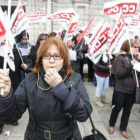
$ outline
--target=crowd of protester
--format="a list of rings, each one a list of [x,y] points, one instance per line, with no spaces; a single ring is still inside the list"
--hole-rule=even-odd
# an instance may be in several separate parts
[[[120,111],[123,107],[123,112],[120,125],[121,134],[126,138],[130,137],[127,132],[127,127],[129,120],[129,118],[134,101],[135,96],[134,95],[135,90],[134,89],[134,79],[132,71],[133,66],[136,61],[140,61],[140,44],[138,36],[134,36],[136,37],[130,41],[131,43],[127,40],[123,43],[120,53],[113,55],[112,61],[108,56],[108,61],[104,62],[102,56],[99,61],[96,65],[85,55],[88,51],[88,46],[86,43],[84,38],[79,42],[77,42],[78,38],[82,32],[81,30],[74,36],[73,36],[71,40],[66,44],[69,50],[75,51],[76,55],[76,59],[70,58],[70,63],[72,68],[74,72],[80,73],[83,83],[85,80],[83,69],[85,63],[88,67],[88,82],[93,82],[96,87],[95,93],[96,101],[96,105],[100,107],[104,107],[104,104],[109,103],[106,97],[108,87],[110,86],[114,88],[112,102],[112,106],[114,105],[111,112],[109,123],[109,133],[112,134],[115,132],[115,124]],[[37,54],[40,47],[43,42],[49,38],[57,37],[55,32],[51,32],[47,34],[43,33],[39,34],[35,45],[32,45],[29,41],[29,34],[24,30],[16,39],[16,45],[14,45],[13,52],[15,58],[14,61],[16,67],[14,72],[10,70],[10,75],[13,91],[15,92],[19,84],[25,77],[28,73],[32,72],[36,65],[37,59]],[[61,35],[60,39],[64,41],[66,31],[64,30]],[[1,69],[3,66],[3,59],[1,56],[0,58]],[[0,133],[2,133],[3,124],[0,124]],[[12,125],[18,125],[18,122],[13,122]],[[134,55],[134,59],[132,59],[132,54]],[[132,51],[129,50],[132,46]],[[93,34],[90,34],[89,36],[89,37]],[[139,77],[139,72],[138,75]]]

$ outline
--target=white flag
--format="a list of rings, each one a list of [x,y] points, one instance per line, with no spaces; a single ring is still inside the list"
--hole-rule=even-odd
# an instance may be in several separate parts
[[[127,40],[129,40],[130,37],[129,36],[128,30],[126,26],[122,12],[119,14],[118,15],[118,21],[117,19],[115,27],[113,31],[111,40],[107,48],[106,52],[109,53],[113,54],[114,53],[118,53],[120,50],[124,41]]]
[[[99,60],[103,52],[106,50],[108,41],[109,37],[110,38],[109,36],[110,26],[106,21],[101,29],[100,27],[100,29],[97,35],[94,39],[95,39],[89,51],[90,55],[91,54],[89,58],[96,64]]]
[[[5,57],[7,57],[7,62],[11,70],[12,69],[14,72],[15,70],[14,57],[12,49],[13,49],[13,43],[14,45],[13,37],[11,35],[9,30],[8,39],[9,37],[8,44],[8,49],[7,56],[5,56],[5,51],[7,46],[6,45],[6,38],[7,30],[6,30],[7,28],[5,26],[4,21],[6,21],[6,17],[4,15],[2,10],[1,9],[0,7],[0,56]]]
[[[46,23],[47,22],[46,17],[46,12],[45,8],[43,8],[41,9],[32,15],[29,16],[29,23],[40,23],[45,22]]]
[[[75,33],[77,27],[78,21],[79,16],[77,15],[76,15],[72,17],[71,22],[69,28],[67,32],[67,37],[66,42],[70,41]]]
[[[28,22],[29,20],[25,12],[24,11],[23,7],[20,1],[19,2],[13,14],[12,15],[10,22],[11,26],[10,24],[11,31],[14,36],[14,37],[21,33],[22,31],[27,29],[28,27]]]
[[[138,7],[139,1],[140,0],[119,0],[115,1],[107,2],[104,4],[103,11],[104,14],[112,16],[117,14],[120,13],[121,10],[123,14],[126,15],[133,15],[135,14]]]
[[[69,8],[71,9],[63,10],[59,11],[52,14],[48,16],[47,15],[47,20],[53,20],[66,21],[70,21],[71,18],[76,15],[74,9],[73,8]]]

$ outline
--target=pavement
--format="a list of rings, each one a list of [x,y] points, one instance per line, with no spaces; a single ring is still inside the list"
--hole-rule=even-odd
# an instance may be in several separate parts
[[[111,111],[111,104],[113,89],[114,88],[110,87],[109,88],[107,92],[107,99],[111,102],[108,104],[104,104],[106,105],[102,108],[96,106],[95,103],[95,94],[94,96],[95,88],[96,88],[93,84],[92,82],[88,82],[86,78],[84,83],[87,89],[90,99],[93,109],[91,116],[93,120],[95,127],[106,136],[107,140],[125,140],[121,134],[119,130],[119,126],[120,122],[121,112],[120,112],[115,128],[115,133],[112,135],[111,136],[108,132],[108,124]],[[28,121],[28,111],[26,111],[23,115],[21,119],[19,120],[19,124],[18,126],[6,125],[4,127],[3,132],[0,136],[0,140],[23,140],[24,138],[24,134]],[[132,109],[132,111],[130,117],[127,131],[128,131],[130,138],[127,140],[140,140],[140,105],[137,105],[135,104]],[[91,134],[91,125],[89,120],[85,121],[87,122],[82,123],[78,123],[82,136],[82,137],[86,135]],[[10,134],[9,136],[4,132],[9,132],[10,130]],[[84,71],[87,72],[87,68],[85,65]]]

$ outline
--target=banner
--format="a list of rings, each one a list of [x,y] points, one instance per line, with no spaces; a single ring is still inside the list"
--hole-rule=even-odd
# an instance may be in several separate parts
[[[140,30],[139,29],[139,15],[134,15],[133,18],[132,17],[129,23],[126,23],[129,33],[129,36],[130,34],[132,39],[137,33],[138,35]]]
[[[79,44],[80,42],[84,37],[87,33],[87,31],[88,33],[91,28],[93,21],[94,18],[92,16],[92,18],[87,25],[85,29],[77,39],[77,43]]]
[[[103,13],[107,15],[114,15],[118,14],[121,10],[124,15],[133,15],[135,14],[138,7],[139,1],[140,0],[118,0],[116,1],[106,2],[104,5],[103,9]]]
[[[67,32],[67,37],[66,42],[70,41],[75,33],[77,27],[78,21],[79,16],[77,15],[76,15],[72,17],[69,28]]]
[[[27,29],[28,27],[28,21],[29,21],[28,17],[27,17],[25,12],[24,11],[23,7],[20,1],[19,2],[13,14],[12,15],[10,23],[12,25],[10,26],[12,34],[14,35],[14,37],[21,33],[22,31]]]
[[[40,23],[45,22],[46,23],[47,22],[46,19],[46,12],[45,8],[43,8],[41,9],[35,13],[33,15],[29,16],[29,23],[39,23],[42,22]]]
[[[121,12],[118,16],[118,20],[116,22],[115,28],[114,28],[112,36],[111,41],[110,41],[108,46],[106,52],[111,54],[116,53],[118,53],[120,50],[124,41],[127,40],[129,40],[130,37],[129,36],[128,30],[125,23],[124,18],[122,13]]]
[[[91,32],[92,34],[92,35],[88,41],[87,42],[88,46],[90,51],[88,51],[92,53],[93,51],[93,47],[92,47],[96,37],[99,36],[99,33],[103,27],[105,21],[103,20],[105,19],[102,20],[93,28]]]
[[[54,20],[65,21],[63,20],[67,21],[71,21],[70,20],[74,15],[75,17],[75,12],[73,8],[69,8],[71,9],[63,10],[59,11],[52,14],[46,17],[47,20]]]
[[[1,9],[0,7],[0,56],[5,57],[3,58],[7,57],[7,62],[11,70],[12,69],[14,71],[15,71],[15,67],[14,60],[13,49],[12,51],[14,42],[13,38],[9,32],[8,36],[8,40],[9,38],[8,43],[8,49],[7,56],[5,56],[5,51],[7,46],[6,45],[6,37],[7,31],[4,22],[5,22],[7,17],[5,17],[2,10]]]
[[[107,48],[107,44],[108,40],[110,37],[109,38],[110,24],[109,26],[107,22],[106,21],[98,33],[98,34],[99,35],[95,36],[95,40],[92,45],[92,49],[91,47],[89,51],[90,55],[88,56],[91,60],[92,62],[96,64],[99,60],[103,52],[105,52],[106,48]]]

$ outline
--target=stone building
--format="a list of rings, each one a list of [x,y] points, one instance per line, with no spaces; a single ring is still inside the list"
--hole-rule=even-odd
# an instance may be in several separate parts
[[[21,0],[27,14],[28,15],[30,15],[34,13],[44,7],[46,10],[46,12],[49,6],[51,13],[53,13],[60,10],[71,8],[73,7],[76,12],[76,13],[80,15],[78,23],[78,30],[82,29],[82,27],[87,25],[88,21],[94,16],[94,20],[93,25],[94,27],[103,17],[106,18],[108,19],[106,20],[111,20],[110,18],[106,16],[101,14],[101,12],[103,8],[104,3],[106,2],[113,1],[111,0]],[[37,37],[39,33],[47,33],[47,31],[55,31],[59,29],[60,28],[60,24],[57,23],[59,22],[52,21],[52,22],[36,24],[30,24],[29,28],[27,31],[30,35],[30,42],[34,44],[36,41]],[[9,0],[0,0],[0,4],[4,10],[6,10],[7,2]],[[12,12],[13,12],[18,2],[18,0],[11,0],[12,2]]]

